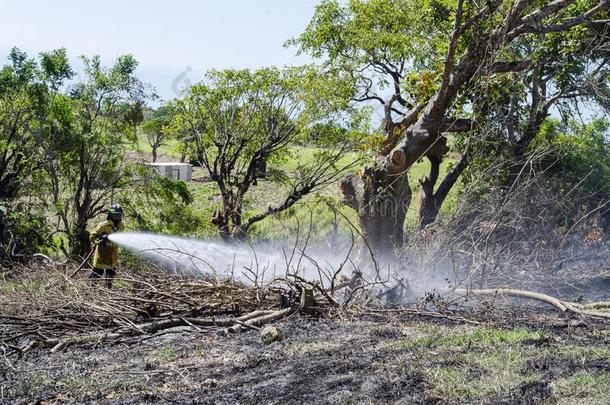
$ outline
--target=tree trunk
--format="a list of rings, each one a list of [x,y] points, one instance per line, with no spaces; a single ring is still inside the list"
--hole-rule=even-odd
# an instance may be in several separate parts
[[[92,245],[89,239],[90,233],[86,230],[78,230],[76,236],[78,243],[78,256],[82,257],[86,257],[92,249]]]
[[[17,197],[19,188],[19,182],[16,178],[8,177],[0,178],[0,198],[9,200]]]
[[[464,152],[458,161],[447,174],[434,193],[434,187],[438,179],[440,169],[441,159],[439,156],[428,156],[431,164],[430,176],[421,181],[422,187],[422,193],[419,217],[419,227],[422,229],[436,221],[439,212],[447,196],[467,166],[469,157],[468,152]]]
[[[238,201],[235,205],[231,214],[232,229],[231,230],[231,239],[238,241],[244,241],[246,238],[246,233],[242,225],[243,215],[241,205]]]
[[[220,237],[225,241],[242,241],[246,239],[246,233],[242,225],[243,215],[241,205],[235,198],[234,196],[226,195],[223,198],[223,208],[216,210],[211,221],[218,228]]]
[[[76,227],[75,232],[75,236],[76,242],[72,249],[72,253],[79,256],[84,257],[90,252],[92,246],[89,240],[89,233],[87,229],[87,220],[85,219],[79,218]]]
[[[385,255],[392,254],[393,250],[402,245],[404,238],[404,222],[411,199],[411,193],[406,172],[395,174],[391,174],[384,170],[367,166],[362,173],[349,175],[342,181],[341,186],[344,196],[344,201],[358,213],[362,235],[375,255]]]
[[[202,167],[204,166],[203,162],[205,161],[205,155],[203,149],[199,148],[198,147],[197,154],[197,166]]]
[[[210,222],[215,225],[218,229],[219,235],[222,239],[226,241],[231,239],[227,217],[221,210],[217,209],[214,214]]]
[[[357,211],[363,236],[372,249],[374,254],[384,254],[391,253],[393,249],[402,245],[404,241],[404,223],[411,200],[412,192],[408,182],[407,172],[412,165],[425,156],[434,157],[443,156],[448,150],[445,139],[438,131],[431,133],[427,130],[420,129],[419,124],[412,129],[407,130],[405,139],[401,142],[385,156],[378,156],[376,168],[368,167],[358,174],[346,176],[341,185],[345,203]],[[431,178],[429,182],[432,190],[437,179]],[[436,171],[436,178],[438,178],[438,166],[433,165]]]
[[[421,197],[421,203],[419,213],[419,228],[423,229],[430,224],[434,222],[438,214],[439,208],[440,208],[434,193],[434,187],[438,179],[441,160],[441,158],[436,156],[429,156],[428,158],[431,164],[430,175],[422,180],[420,180],[421,188],[422,192]]]
[[[266,159],[262,158],[261,159],[259,162],[256,173],[256,177],[261,178],[266,178],[267,174],[267,163]]]
[[[155,144],[153,144],[152,147],[152,163],[156,163],[158,158],[157,153],[158,146]]]

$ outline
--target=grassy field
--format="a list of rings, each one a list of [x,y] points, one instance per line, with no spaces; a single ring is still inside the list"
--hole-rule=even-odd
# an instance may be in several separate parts
[[[341,203],[342,198],[338,182],[328,186],[305,198],[288,211],[260,222],[252,229],[251,234],[254,239],[281,239],[293,233],[296,227],[311,228],[316,238],[323,239],[328,237],[338,223],[339,229],[346,229],[348,226],[342,215],[347,217],[353,223],[357,223],[356,213]],[[246,201],[246,213],[251,215],[281,202],[289,192],[289,187],[267,179],[262,179],[250,191]],[[220,204],[220,196],[214,184],[206,181],[207,174],[201,168],[194,168],[193,177],[195,181],[189,183],[189,188],[195,198],[193,209],[209,217]],[[300,165],[311,163],[318,149],[310,147],[300,147],[291,149],[288,157],[280,162],[270,163],[268,170],[281,173],[289,178],[296,176],[296,171]],[[420,204],[420,180],[429,173],[430,163],[425,159],[410,168],[409,179],[413,192],[412,202],[405,223],[407,230],[416,228]],[[159,148],[159,161],[175,161],[180,158],[175,141],[171,141]],[[145,139],[141,138],[138,147],[141,159],[151,160],[151,149]],[[451,154],[441,165],[441,178],[456,160]],[[207,227],[196,236],[215,236],[215,229]],[[346,164],[357,159],[356,154],[349,154],[343,159],[342,164]],[[456,195],[456,187],[449,196],[445,205],[450,207]],[[338,208],[342,214],[337,216],[328,205]],[[358,170],[363,164],[355,164],[353,171]],[[311,217],[316,220],[311,222]]]

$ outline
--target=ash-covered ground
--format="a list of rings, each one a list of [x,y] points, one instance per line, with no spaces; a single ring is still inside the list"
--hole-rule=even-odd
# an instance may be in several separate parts
[[[328,319],[316,319],[295,315],[277,323],[286,336],[283,341],[264,346],[255,330],[232,334],[216,330],[199,332],[186,328],[128,345],[101,344],[93,348],[70,347],[57,353],[37,349],[20,358],[5,356],[0,361],[0,396],[2,403],[30,404],[91,403],[116,404],[170,403],[235,404],[271,404],[304,403],[312,404],[387,403],[608,403],[610,399],[610,322],[567,318],[552,309],[536,305],[489,309],[482,302],[467,320],[459,316],[433,317],[391,311],[363,313],[356,316],[338,315]]]

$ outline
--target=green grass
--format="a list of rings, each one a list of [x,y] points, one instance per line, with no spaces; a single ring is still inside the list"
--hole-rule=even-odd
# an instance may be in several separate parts
[[[490,347],[508,344],[519,343],[525,340],[532,339],[539,339],[541,335],[537,332],[533,332],[523,329],[516,329],[508,330],[488,328],[480,328],[471,330],[459,331],[439,326],[431,326],[427,327],[419,328],[418,333],[421,335],[410,338],[396,340],[390,343],[390,347],[397,348],[440,347],[447,347],[471,345]]]
[[[175,139],[167,139],[157,150],[158,157],[162,160],[177,160],[180,158],[180,154],[178,151],[179,141]],[[148,142],[145,134],[140,133],[138,137],[138,141],[136,146],[135,151],[140,152],[148,156],[149,160],[152,161],[152,148]]]
[[[104,399],[113,399],[121,396],[127,393],[145,390],[150,387],[146,381],[136,377],[125,374],[120,374],[121,369],[116,375],[109,373],[103,373],[84,376],[79,374],[72,374],[55,382],[55,386],[59,388],[69,389],[67,395],[62,399],[67,400],[71,397],[78,396],[80,397],[95,394],[103,395]]]
[[[406,350],[412,353],[416,358],[423,357],[432,359],[432,364],[421,369],[432,385],[431,392],[434,396],[449,401],[475,400],[504,394],[512,387],[522,383],[536,380],[541,376],[534,373],[522,373],[528,361],[533,354],[522,343],[528,339],[540,339],[541,333],[520,328],[514,329],[500,329],[489,327],[463,327],[459,328],[435,325],[422,325],[409,331],[410,336],[382,344],[380,348],[392,351]]]
[[[465,361],[458,366],[434,365],[425,369],[424,373],[432,385],[431,394],[446,401],[473,401],[505,394],[510,388],[523,383],[539,380],[541,375],[535,374],[522,375],[519,368],[524,362],[524,356],[520,355],[515,362],[510,358],[492,356],[503,360],[488,368],[482,369],[482,376],[473,380],[469,379],[468,371],[479,364],[472,356],[468,356]],[[479,357],[489,355],[478,353]]]
[[[610,404],[610,374],[596,371],[592,369],[576,371],[594,361],[607,361],[610,357],[610,349],[604,345],[574,344],[563,344],[546,347],[534,348],[524,342],[543,338],[543,333],[522,328],[507,329],[467,326],[456,327],[437,325],[419,325],[407,330],[404,338],[382,343],[377,349],[390,351],[390,355],[405,356],[412,359],[411,366],[424,373],[430,385],[430,393],[436,398],[449,402],[486,402],[491,398],[505,398],[508,393],[525,383],[545,381],[544,371],[538,371],[528,366],[532,362],[547,359],[552,362],[576,362],[578,365],[573,375],[570,369],[551,380],[552,397],[565,404]]]
[[[288,157],[279,162],[276,166],[276,168],[287,173],[292,173],[296,172],[299,166],[315,163],[319,158],[320,148],[309,146],[300,146],[298,147],[291,147],[289,150]],[[357,153],[345,153],[337,163],[337,167],[348,166],[360,159]],[[354,167],[354,171],[358,169],[361,165],[357,164]]]
[[[592,373],[581,371],[570,376],[554,381],[551,386],[556,395],[559,399],[558,403],[563,404],[606,404],[610,403],[610,375],[607,373]]]
[[[13,385],[8,387],[8,390],[12,391],[17,396],[25,398],[34,398],[39,396],[46,389],[42,388],[53,382],[53,376],[48,371],[44,371],[33,371],[26,374]]]
[[[165,362],[174,360],[178,357],[177,354],[172,348],[168,347],[163,347],[151,353],[151,357],[156,360],[161,360],[159,361]]]
[[[563,355],[578,359],[583,362],[594,360],[610,360],[610,346],[585,346],[567,345],[563,345],[557,349],[557,353]]]
[[[8,294],[9,293],[23,293],[34,292],[42,290],[46,285],[45,280],[37,279],[32,279],[16,282],[9,281],[4,283],[0,286],[0,293]]]

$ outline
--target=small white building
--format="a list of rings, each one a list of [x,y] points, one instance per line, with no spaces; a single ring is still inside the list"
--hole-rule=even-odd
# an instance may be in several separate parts
[[[166,177],[171,179],[187,181],[191,181],[192,175],[192,165],[188,163],[174,162],[157,162],[155,163],[148,163],[145,165],[152,168],[162,176]]]

